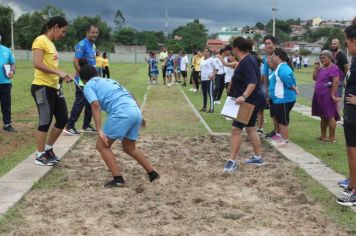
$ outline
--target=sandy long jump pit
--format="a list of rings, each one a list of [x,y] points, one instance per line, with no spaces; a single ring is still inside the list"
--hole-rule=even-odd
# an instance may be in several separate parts
[[[229,155],[229,137],[200,136],[196,137],[174,137],[144,136],[137,143],[149,157],[161,175],[160,183],[150,184],[142,166],[121,151],[121,147],[117,142],[113,145],[115,154],[119,156],[118,161],[122,167],[127,186],[123,188],[105,189],[102,184],[111,178],[99,154],[95,149],[95,136],[85,136],[51,173],[44,178],[58,178],[52,187],[37,187],[24,197],[20,213],[24,218],[24,223],[15,227],[7,235],[187,235],[347,235],[347,233],[325,218],[320,207],[304,194],[299,180],[293,175],[295,166],[267,147],[263,148],[266,165],[260,167],[243,165],[242,161],[252,152],[249,143],[244,142],[240,154],[238,171],[233,174],[223,173],[223,166]]]

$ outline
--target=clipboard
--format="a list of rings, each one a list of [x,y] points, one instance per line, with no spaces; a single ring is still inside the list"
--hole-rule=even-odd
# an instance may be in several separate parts
[[[226,101],[223,108],[221,112],[221,115],[235,120],[240,122],[244,124],[248,124],[254,110],[255,106],[255,105],[245,102],[244,103],[240,105],[236,104],[235,99],[236,98],[231,97],[227,97]]]

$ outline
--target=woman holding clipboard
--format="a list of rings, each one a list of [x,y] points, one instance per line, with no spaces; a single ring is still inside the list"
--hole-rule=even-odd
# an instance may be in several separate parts
[[[230,159],[225,163],[224,172],[234,172],[237,168],[236,159],[242,143],[241,133],[242,129],[246,127],[248,137],[253,147],[254,153],[250,158],[245,160],[245,164],[250,164],[263,165],[264,161],[261,155],[261,142],[256,130],[255,125],[258,111],[265,108],[266,103],[264,97],[259,85],[261,76],[260,69],[258,62],[255,56],[251,55],[253,43],[249,40],[245,39],[242,37],[236,37],[233,42],[233,52],[235,56],[239,58],[239,63],[234,72],[231,82],[231,91],[230,89],[231,96],[235,98],[235,102],[240,105],[246,102],[255,106],[254,110],[248,123],[244,124],[238,121],[234,120],[232,124],[231,135],[231,142]]]

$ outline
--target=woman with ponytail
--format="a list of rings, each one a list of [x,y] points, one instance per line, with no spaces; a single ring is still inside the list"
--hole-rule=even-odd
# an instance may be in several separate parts
[[[55,16],[48,21],[43,27],[42,34],[35,39],[32,45],[33,57],[33,63],[35,70],[35,77],[32,83],[31,92],[37,106],[39,115],[39,123],[36,134],[37,151],[36,155],[35,164],[51,166],[58,162],[59,158],[54,153],[52,147],[60,135],[68,120],[68,115],[66,103],[60,87],[60,81],[71,82],[71,77],[65,72],[59,70],[59,59],[57,51],[53,42],[61,39],[66,35],[68,24],[66,20],[60,16]],[[47,138],[47,133],[50,127],[53,117],[54,116],[56,121],[50,132],[48,139]]]

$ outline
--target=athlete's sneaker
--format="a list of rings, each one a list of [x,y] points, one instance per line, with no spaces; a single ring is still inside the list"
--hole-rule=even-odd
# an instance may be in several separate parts
[[[63,130],[64,133],[70,135],[74,136],[75,135],[80,135],[80,134],[75,128],[75,127],[66,126]]]
[[[257,134],[261,136],[263,135],[263,129],[257,129]]]
[[[350,179],[348,177],[347,179],[341,180],[338,182],[338,185],[343,188],[347,188],[348,187],[350,183]]]
[[[276,134],[277,135],[272,136],[270,139],[273,141],[277,142],[278,141],[282,141],[283,139],[281,136]]]
[[[228,172],[230,173],[234,172],[237,168],[237,166],[236,162],[232,161],[233,160],[229,160],[225,163],[224,168],[224,172]]]
[[[349,186],[347,186],[342,193],[344,196],[350,196],[351,195],[353,191],[351,187]]]
[[[36,157],[35,162],[36,165],[51,166],[55,165],[56,163],[53,161],[52,160],[46,153],[43,153],[40,157]]]
[[[4,125],[3,128],[4,131],[8,132],[12,132],[16,133],[17,131],[13,128],[11,124],[7,124],[9,125]]]
[[[60,162],[60,158],[54,154],[56,153],[53,152],[53,148],[50,149],[45,151],[46,155],[49,157],[52,162]]]
[[[219,104],[220,106],[221,102],[219,101],[214,101],[214,104]]]
[[[123,180],[122,182],[120,181],[110,180],[112,181],[109,181],[106,183],[104,185],[105,188],[110,188],[119,187],[123,187],[125,186],[125,182]]]
[[[194,88],[190,88],[189,91],[193,92],[195,89]]]
[[[270,138],[274,136],[275,134],[276,136],[276,132],[274,130],[272,131],[271,132],[266,134],[265,137],[266,138]]]
[[[290,145],[289,141],[281,140],[279,141],[273,142],[272,144],[273,146],[278,148],[289,147]]]
[[[155,171],[153,170],[152,172],[148,173],[149,180],[151,183],[159,179],[160,179],[160,175]]]
[[[87,133],[97,133],[97,130],[90,125],[88,127],[84,127],[82,128],[82,132]]]
[[[254,164],[260,166],[265,164],[264,160],[263,159],[263,158],[258,159],[254,156],[252,156],[248,159],[246,159],[244,163],[247,164]]]
[[[346,206],[356,206],[356,194],[355,192],[349,196],[341,198],[337,198],[336,202],[341,205]]]

